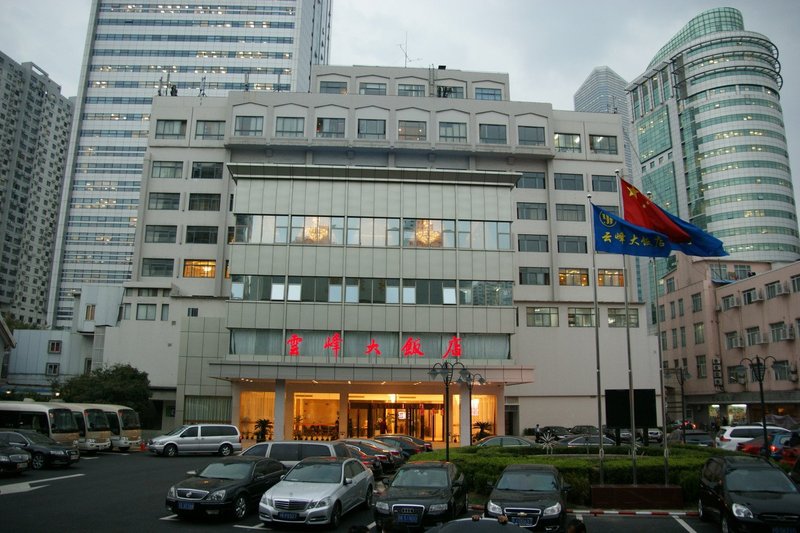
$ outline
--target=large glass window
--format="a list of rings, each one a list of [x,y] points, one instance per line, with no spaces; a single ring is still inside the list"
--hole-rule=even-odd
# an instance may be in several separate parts
[[[154,321],[156,318],[156,304],[143,304],[139,303],[141,304],[137,304],[136,311],[136,320],[150,320]]]
[[[193,162],[192,167],[192,173],[191,175],[192,179],[222,179],[223,175],[223,163],[219,162]]]
[[[617,181],[615,176],[607,175],[592,175],[592,190],[598,192],[617,192]]]
[[[558,190],[573,190],[584,191],[583,178],[581,174],[556,173],[554,177],[555,187]]]
[[[581,204],[556,204],[556,210],[557,220],[562,221],[585,221],[586,217],[585,206]]]
[[[589,278],[588,269],[582,268],[559,268],[559,285],[564,286],[589,286]]]
[[[574,236],[558,235],[557,237],[558,253],[587,253],[587,238],[584,236]]]
[[[416,84],[398,84],[398,96],[425,97],[425,86]]]
[[[568,327],[594,327],[594,308],[588,307],[589,308],[575,307],[568,307]]]
[[[218,236],[218,227],[214,226],[187,226],[186,233],[186,243],[207,244],[216,244]]]
[[[519,267],[520,285],[550,285],[550,269],[547,267]]]
[[[613,155],[618,154],[617,143],[617,138],[614,136],[606,136],[590,135],[590,149],[592,153],[603,154],[611,154]]]
[[[202,260],[188,259],[184,261],[183,276],[185,278],[214,278],[216,273],[216,260]]]
[[[554,133],[554,146],[557,152],[566,152],[581,153],[581,139],[579,134],[563,133]]]
[[[386,121],[379,119],[358,119],[358,139],[386,139]]]
[[[381,83],[363,82],[359,84],[359,94],[364,95],[386,95],[386,83]]]
[[[304,137],[304,117],[276,117],[276,137]]]
[[[439,139],[441,142],[452,143],[467,143],[467,127],[466,123],[454,122],[439,122]]]
[[[522,175],[517,182],[516,186],[517,188],[538,189],[546,189],[546,180],[544,172],[522,172]]]
[[[608,327],[626,327],[625,312],[625,308],[608,308]],[[628,320],[627,322],[630,327],[639,327],[639,314],[637,309],[632,309],[628,308]]]
[[[518,250],[522,252],[549,252],[548,239],[548,235],[519,234],[518,237]]]
[[[152,164],[151,179],[179,179],[182,177],[183,161],[154,161]]]
[[[220,194],[198,193],[190,193],[189,206],[189,210],[202,211],[220,211]]]
[[[259,136],[263,135],[263,117],[257,116],[235,116],[234,135],[241,136]]]
[[[322,138],[344,138],[345,134],[345,118],[318,118],[316,125],[316,136]]]
[[[518,133],[519,139],[518,141],[520,145],[541,146],[545,146],[546,142],[545,135],[545,127],[518,126]]]
[[[502,100],[502,93],[501,89],[497,88],[486,88],[477,87],[475,90],[475,100],[491,100],[498,101]]]
[[[485,124],[479,124],[479,139],[481,144],[507,144],[506,125]]]
[[[547,220],[547,207],[545,203],[517,202],[517,219],[524,220]]]
[[[347,94],[347,82],[341,81],[320,81],[320,87],[319,92],[325,94]]]
[[[559,316],[557,307],[526,307],[526,322],[528,327],[559,327]]]
[[[615,286],[619,287],[624,286],[624,275],[622,269],[599,269],[598,272],[598,281],[597,279],[598,286]]]
[[[157,120],[155,138],[158,139],[183,139],[186,135],[187,122],[184,120]]]
[[[145,229],[145,242],[150,243],[175,243],[177,234],[177,226],[161,225],[147,225]]]
[[[172,277],[173,273],[173,266],[174,262],[172,258],[167,259],[157,258],[143,258],[142,263],[142,268],[141,273],[142,277]]]
[[[180,193],[163,193],[149,192],[148,209],[155,210],[178,210],[180,202]]]
[[[696,323],[693,325],[694,335],[694,344],[702,344],[705,342],[704,333],[704,323]]]
[[[436,89],[437,93],[437,97],[444,98],[456,98],[461,99],[465,98],[465,92],[464,87],[458,86],[437,86]]]
[[[459,305],[488,306],[508,306],[512,305],[512,282],[508,281],[469,281],[461,280],[459,283]]]
[[[224,138],[225,128],[225,122],[223,121],[198,120],[196,126],[195,139],[202,140],[221,140]]]
[[[423,121],[412,121],[400,120],[398,124],[398,140],[417,141],[425,141],[427,137],[427,124]]]
[[[291,231],[290,238],[292,243],[305,244],[342,244],[344,241],[344,217],[338,217],[292,216],[291,219]]]

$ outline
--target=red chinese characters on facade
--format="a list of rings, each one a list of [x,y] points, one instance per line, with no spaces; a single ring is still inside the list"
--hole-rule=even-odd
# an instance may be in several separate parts
[[[341,348],[341,338],[340,333],[336,332],[331,336],[327,337],[324,345],[324,349],[331,349],[334,354],[334,358],[337,359],[339,355]]]
[[[424,352],[422,352],[421,347],[421,342],[419,338],[415,339],[410,336],[403,345],[401,349],[402,354],[406,357],[409,357],[414,355],[419,356],[424,356]]]
[[[300,343],[304,340],[296,334],[292,334],[290,338],[285,343],[290,346],[289,353],[290,356],[300,356],[299,347]]]
[[[457,357],[461,357],[461,338],[457,337],[450,338],[450,340],[447,348],[445,352],[442,357],[444,359],[450,356]]]
[[[371,355],[369,354],[374,353],[378,356],[382,355],[381,354],[380,347],[378,343],[376,343],[374,339],[373,340],[372,338],[370,343],[366,348],[366,349],[364,353],[366,355]]]

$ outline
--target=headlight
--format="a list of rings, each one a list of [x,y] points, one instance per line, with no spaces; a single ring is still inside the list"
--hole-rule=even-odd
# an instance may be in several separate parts
[[[331,505],[331,499],[328,497],[324,498],[323,498],[316,502],[313,502],[313,501],[309,504],[309,508],[322,508]]]
[[[260,503],[272,507],[273,505],[272,499],[269,494],[270,493],[264,493],[260,501]]]
[[[499,515],[503,514],[502,507],[498,505],[490,500],[487,504],[487,511],[490,513]]]
[[[225,498],[226,492],[223,488],[222,490],[218,490],[213,492],[206,497],[207,500],[216,502],[223,501]]]
[[[380,511],[387,512],[388,514],[389,510],[389,506],[387,502],[379,501],[375,503],[375,508]]]
[[[731,509],[734,516],[738,518],[753,518],[752,511],[747,507],[743,505],[734,502]]]
[[[177,498],[175,486],[172,486],[168,491],[167,497],[170,498]]]
[[[86,443],[88,443],[92,444],[96,442],[96,440],[92,438],[90,439],[86,439]]]
[[[0,455],[0,462],[9,462],[10,460],[9,456],[5,455]]]
[[[51,450],[50,454],[60,456],[66,455],[66,451],[64,450]]]
[[[437,504],[431,504],[429,507],[429,512],[434,513],[440,513],[446,511],[448,507],[448,503],[439,503]]]
[[[545,508],[543,512],[543,516],[552,516],[560,514],[562,508],[560,503],[556,503],[556,504],[550,507]]]

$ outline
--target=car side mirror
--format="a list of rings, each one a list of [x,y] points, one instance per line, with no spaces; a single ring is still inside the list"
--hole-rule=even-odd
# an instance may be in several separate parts
[[[344,485],[349,485],[353,483],[353,482],[352,478],[345,478],[344,481]]]
[[[197,471],[195,470],[189,470],[191,471],[187,471],[186,474],[188,476],[197,476]]]

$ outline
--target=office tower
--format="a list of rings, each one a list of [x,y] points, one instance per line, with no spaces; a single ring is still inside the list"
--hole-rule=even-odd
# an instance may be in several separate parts
[[[59,328],[70,325],[73,313],[74,295],[83,284],[121,283],[131,277],[134,232],[136,227],[140,183],[150,125],[150,110],[153,99],[185,95],[221,96],[231,90],[260,91],[307,91],[311,64],[327,64],[331,0],[264,0],[249,3],[238,0],[202,1],[187,5],[154,3],[125,4],[110,0],[93,0],[77,106],[78,118],[73,127],[65,186],[62,197],[48,310],[48,323]],[[192,134],[222,138],[222,132],[205,131]],[[182,132],[160,132],[180,139]],[[163,169],[165,176],[175,169]]]
[[[58,214],[59,194],[66,161],[73,110],[73,102],[61,95],[61,88],[39,67],[29,62],[19,64],[0,52],[0,104],[0,217],[0,312],[7,313],[15,319],[31,325],[44,325],[47,308],[47,289],[52,261],[54,231]]]
[[[745,30],[741,12],[731,8],[716,8],[700,14],[679,31],[653,58],[646,71],[627,87],[637,139],[638,169],[642,190],[652,191],[656,202],[723,240],[733,259],[790,262],[800,258],[800,241],[779,92],[782,84],[777,48],[766,36]]]

